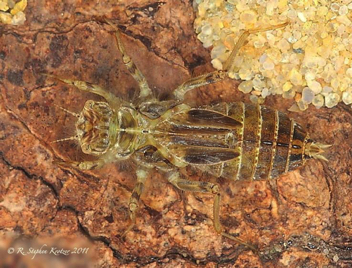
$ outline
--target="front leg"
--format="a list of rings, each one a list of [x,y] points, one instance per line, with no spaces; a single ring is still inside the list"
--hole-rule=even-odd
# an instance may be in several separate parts
[[[142,99],[151,99],[153,98],[151,89],[150,88],[144,76],[141,72],[137,67],[131,58],[127,53],[124,45],[121,39],[119,29],[108,20],[106,18],[106,22],[115,29],[115,38],[117,46],[119,50],[122,55],[123,62],[126,67],[130,73],[137,82],[139,86],[140,90],[139,98]]]
[[[67,160],[63,161],[59,160],[55,160],[54,163],[62,167],[73,167],[82,170],[90,170],[99,169],[106,165],[107,164],[116,161],[116,150],[111,150],[101,155],[97,159],[90,161],[75,161]],[[123,160],[123,157],[118,159]],[[76,137],[72,137],[73,140]],[[72,138],[66,138],[70,140]],[[67,139],[62,139],[65,140]]]
[[[82,170],[88,170],[99,169],[103,167],[106,163],[107,162],[103,160],[105,159],[96,159],[98,160],[88,161],[84,161],[80,162],[76,161],[72,161],[68,160],[69,161],[63,161],[57,160],[53,161],[54,164],[59,166],[62,167],[73,167]]]
[[[55,79],[70,85],[74,86],[80,90],[96,94],[100,96],[101,96],[107,100],[111,107],[119,107],[124,101],[118,98],[110,92],[103,88],[99,86],[88,82],[77,80],[73,80],[61,78],[57,76],[49,74],[44,74],[44,75]]]

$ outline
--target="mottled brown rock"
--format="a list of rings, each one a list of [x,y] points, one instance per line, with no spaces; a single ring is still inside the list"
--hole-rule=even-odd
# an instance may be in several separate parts
[[[221,220],[227,231],[258,247],[259,252],[254,252],[216,234],[212,226],[212,197],[205,194],[184,193],[169,185],[161,174],[155,173],[147,182],[135,228],[123,238],[122,234],[128,226],[127,203],[136,180],[134,173],[135,167],[132,163],[110,164],[100,170],[86,172],[60,168],[52,162],[56,159],[87,159],[74,142],[52,143],[52,141],[73,135],[75,119],[54,105],[57,105],[78,113],[86,100],[99,98],[43,76],[42,73],[51,73],[64,78],[83,80],[100,85],[126,100],[135,99],[137,85],[121,62],[121,57],[115,45],[111,27],[98,21],[104,15],[121,27],[122,38],[130,55],[143,73],[157,96],[165,98],[171,90],[191,76],[213,70],[210,64],[210,52],[198,42],[192,26],[194,15],[190,1],[169,1],[159,2],[145,0],[141,1],[89,1],[72,3],[72,1],[29,1],[26,11],[26,24],[16,27],[0,26],[0,82],[0,256],[6,256],[1,265],[25,263],[31,267],[43,267],[53,261],[60,261],[71,266],[79,261],[86,261],[85,266],[108,267],[160,266],[173,267],[213,267],[217,264],[228,267],[350,267],[351,256],[352,214],[351,175],[352,113],[350,107],[341,104],[333,109],[309,109],[303,113],[288,113],[291,117],[307,128],[314,140],[333,145],[327,154],[328,164],[311,159],[305,167],[289,173],[271,182],[230,182],[219,178],[222,192]],[[241,95],[236,89],[237,82],[228,80],[189,93],[185,101],[193,105],[207,104],[222,101],[248,101],[248,96]],[[59,247],[71,250],[75,247],[89,248],[91,254],[79,254],[62,257],[44,254],[33,259],[31,254],[25,257],[19,253],[7,253],[9,248],[40,248],[44,243],[51,247]],[[264,104],[284,112],[292,105],[292,101],[270,96]],[[195,180],[216,180],[204,174],[188,172],[188,176]]]

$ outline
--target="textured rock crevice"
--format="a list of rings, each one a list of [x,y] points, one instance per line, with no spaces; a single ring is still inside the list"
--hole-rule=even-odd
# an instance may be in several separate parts
[[[307,166],[278,178],[276,188],[265,182],[234,182],[218,179],[222,190],[221,221],[228,232],[258,246],[260,252],[256,253],[217,235],[212,226],[212,199],[210,195],[182,193],[166,182],[162,174],[155,172],[147,182],[145,192],[142,196],[136,226],[125,237],[121,236],[128,226],[128,200],[136,180],[134,173],[135,165],[128,163],[111,164],[100,170],[85,172],[60,168],[52,162],[56,159],[86,159],[75,142],[51,143],[55,140],[73,135],[75,119],[56,106],[61,106],[73,112],[80,112],[86,100],[101,98],[47,78],[41,73],[49,73],[71,79],[84,80],[106,88],[119,97],[130,100],[138,93],[137,85],[124,66],[114,41],[112,28],[96,19],[106,15],[122,30],[122,38],[130,55],[146,77],[156,96],[166,96],[189,77],[214,70],[210,64],[210,52],[197,41],[193,28],[194,13],[190,1],[145,1],[125,2],[86,3],[82,6],[60,1],[44,5],[40,1],[27,3],[25,24],[17,27],[1,26],[0,49],[0,232],[2,244],[1,251],[9,264],[15,256],[5,252],[9,246],[19,246],[13,238],[32,237],[33,246],[39,247],[45,239],[52,245],[59,245],[72,249],[73,244],[91,248],[95,253],[90,260],[87,255],[78,255],[101,267],[126,266],[177,266],[216,265],[246,267],[300,267],[304,265],[317,267],[325,265],[348,267],[352,219],[350,183],[351,156],[349,152],[352,143],[351,108],[341,104],[331,110],[310,108],[304,113],[288,113],[300,124],[307,127],[313,139],[333,145],[327,155],[329,162],[308,161]],[[219,83],[188,93],[185,101],[193,105],[207,104],[222,101],[248,101],[248,97],[236,91],[237,82],[227,79]],[[271,96],[264,104],[285,112],[294,102]],[[217,180],[199,172],[187,170],[186,174],[193,180]],[[33,265],[32,259],[22,258],[22,262]],[[61,244],[61,237],[69,242]],[[44,264],[51,259],[41,259]],[[75,261],[72,256],[66,261]]]

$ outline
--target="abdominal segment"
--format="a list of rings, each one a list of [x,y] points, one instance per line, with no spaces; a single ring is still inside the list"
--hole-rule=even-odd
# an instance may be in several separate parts
[[[214,106],[208,106],[178,110],[177,109],[156,126],[156,133],[153,137],[155,145],[163,155],[167,159],[176,166],[192,165],[215,176],[222,177],[233,180],[253,180],[274,178],[279,175],[302,165],[304,160],[304,148],[307,138],[307,132],[299,125],[282,113],[264,106],[259,106],[251,104],[240,103],[221,103]]]

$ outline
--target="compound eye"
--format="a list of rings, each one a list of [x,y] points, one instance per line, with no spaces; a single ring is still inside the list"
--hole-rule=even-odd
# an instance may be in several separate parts
[[[91,149],[91,146],[88,144],[84,144],[82,147],[82,151],[85,153],[90,153]]]
[[[92,100],[87,100],[85,106],[89,108],[93,108],[94,106],[94,101]]]

